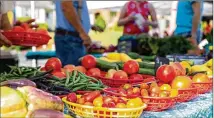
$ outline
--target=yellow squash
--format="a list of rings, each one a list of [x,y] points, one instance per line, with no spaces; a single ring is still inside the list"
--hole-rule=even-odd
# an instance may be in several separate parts
[[[121,53],[117,53],[115,52],[113,53],[108,53],[106,56],[106,58],[113,60],[121,61],[120,54]]]

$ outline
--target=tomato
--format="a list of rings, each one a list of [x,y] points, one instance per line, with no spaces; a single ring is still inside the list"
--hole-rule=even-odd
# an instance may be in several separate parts
[[[66,76],[64,72],[60,71],[55,71],[51,73],[53,74],[51,75],[53,75],[61,79],[65,78]]]
[[[170,93],[170,97],[177,97],[178,93],[178,90],[176,89],[171,89]]]
[[[45,67],[41,67],[43,68],[40,68],[40,72],[41,71],[45,72],[46,71]]]
[[[73,69],[78,71],[80,72],[85,73],[86,73],[86,69],[82,66],[77,66]]]
[[[170,82],[176,77],[176,73],[173,67],[168,65],[164,65],[160,66],[157,70],[156,74],[156,78],[165,83],[169,83]]]
[[[141,89],[141,96],[145,96],[143,97],[149,96],[148,91],[145,89]]]
[[[85,102],[84,105],[93,106],[93,103],[89,102]]]
[[[116,71],[117,70],[111,69],[109,70],[108,70],[107,74],[104,76],[107,78],[113,78],[113,76]]]
[[[120,70],[116,72],[115,72],[113,76],[114,79],[128,79],[128,77],[127,73],[121,70]]]
[[[138,87],[134,87],[133,90],[133,94],[136,95],[140,95],[140,89]]]
[[[22,22],[21,27],[25,29],[25,30],[30,29],[30,27],[28,23],[23,23]]]
[[[19,26],[14,26],[12,31],[17,32],[24,32],[25,30],[25,29]]]
[[[125,84],[125,86],[124,84],[122,88],[126,90],[133,87],[132,86],[131,84]]]
[[[83,65],[86,69],[95,68],[96,66],[96,58],[94,56],[90,55],[87,55],[83,57],[81,61],[82,67]]]
[[[138,62],[137,62],[133,60],[128,60],[130,61],[125,62],[123,66],[123,70],[128,74],[134,74],[138,72],[139,70],[139,66]]]
[[[188,77],[186,76],[178,76],[172,81],[171,86],[173,89],[183,89],[190,88],[192,84],[192,80]]]
[[[129,78],[129,79],[138,80],[142,80],[143,79],[142,75],[138,74],[132,74]]]
[[[152,86],[154,87],[150,87],[150,91],[149,89],[150,93],[154,93],[159,94],[160,90],[161,89],[157,86]]]
[[[169,97],[170,93],[170,91],[162,91],[159,93],[159,97]]]
[[[116,106],[116,105],[113,101],[111,102],[110,102],[107,104],[108,108],[115,108]]]
[[[143,103],[141,99],[137,97],[137,98],[132,99],[128,100],[127,104],[127,108],[133,108],[140,107],[144,104]]]
[[[160,81],[159,80],[158,85],[159,87],[163,85],[164,84],[166,84],[164,82]]]
[[[69,93],[67,97],[67,100],[70,102],[76,103],[77,101],[77,97],[75,93]]]
[[[100,69],[96,68],[92,68],[87,71],[87,75],[95,77],[99,77],[101,74],[101,73]]]
[[[127,91],[127,96],[131,96],[135,93],[133,93],[133,88],[129,88]]]
[[[85,97],[85,101],[88,102],[93,102],[93,100],[101,95],[100,92],[101,91],[94,91],[92,92],[91,92],[87,95]]]
[[[177,76],[182,76],[186,75],[186,71],[184,67],[183,69],[183,67],[179,62],[175,62],[170,64],[174,69],[176,73]]]
[[[54,57],[49,59],[48,60],[45,65],[45,68],[47,71],[53,69],[53,71],[61,71],[62,65],[61,61],[57,58]]]
[[[143,89],[149,89],[149,85],[145,83],[141,83],[143,84],[140,84],[140,88]]]
[[[84,104],[85,103],[85,99],[83,98],[79,98],[77,101],[78,104]]]
[[[111,103],[109,102],[114,102],[113,98],[109,96],[105,96],[104,98],[103,96],[103,103],[106,104]]]
[[[65,65],[64,67],[65,71],[72,72],[74,70],[75,66],[73,65]]]
[[[93,100],[93,105],[96,107],[102,107],[103,103],[103,98],[102,97],[98,97]]]
[[[117,103],[116,106],[116,108],[126,108],[126,104],[122,103]]]
[[[168,84],[163,84],[160,88],[160,90],[165,91],[170,91],[171,90],[171,86]]]
[[[210,82],[210,81],[209,77],[205,74],[201,73],[197,73],[199,74],[194,75],[192,79],[193,82],[197,83]]]
[[[48,31],[44,29],[37,29],[36,32],[39,33],[43,34],[48,35]]]

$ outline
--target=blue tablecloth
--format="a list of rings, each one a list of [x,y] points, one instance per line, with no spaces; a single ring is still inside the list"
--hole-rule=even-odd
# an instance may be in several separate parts
[[[165,111],[159,112],[154,112],[144,111],[142,114],[141,118],[212,118],[213,116],[213,99],[213,95],[212,93],[208,93],[206,94],[200,95],[195,99],[189,102],[182,103],[178,103],[171,109]]]

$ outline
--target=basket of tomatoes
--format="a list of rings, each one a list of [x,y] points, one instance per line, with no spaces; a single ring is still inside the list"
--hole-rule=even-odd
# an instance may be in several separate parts
[[[68,96],[63,98],[62,101],[65,103],[69,110],[70,110],[80,117],[87,117],[106,118],[114,118],[118,117],[135,118],[139,118],[141,114],[146,107],[146,103],[145,105],[140,98],[136,98],[128,100],[123,98],[117,97],[106,96],[102,96],[99,91],[93,91],[93,92],[85,94],[82,96],[77,96],[73,93],[68,95]]]
[[[208,92],[212,90],[213,82],[212,84],[212,79],[210,79],[207,75],[202,73],[197,73],[199,74],[194,75],[192,78],[193,83],[192,84],[193,87],[198,89],[198,94],[203,94]]]
[[[162,111],[170,108],[174,106],[176,102],[176,98],[178,94],[178,90],[174,89],[171,89],[171,86],[167,84],[159,85],[155,82],[153,82],[150,84],[143,83],[139,86],[141,87],[133,87],[132,85],[128,84],[126,84],[119,88],[107,88],[102,91],[108,95],[120,97],[125,97],[129,99],[134,99],[132,98],[140,97],[145,104],[146,102],[147,106],[146,111]]]
[[[49,36],[47,31],[43,29],[34,30],[32,29],[26,24],[27,25],[16,26],[11,30],[9,31],[5,31],[1,33],[7,38],[7,39],[11,41],[13,45],[26,46],[38,46],[43,45],[48,43],[51,38],[50,36]]]

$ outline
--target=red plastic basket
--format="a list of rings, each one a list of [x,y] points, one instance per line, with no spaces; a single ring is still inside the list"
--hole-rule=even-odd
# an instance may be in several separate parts
[[[191,100],[197,97],[198,93],[198,92],[197,88],[190,88],[186,89],[179,89],[178,91],[178,95],[176,99],[177,102],[186,102]]]
[[[212,90],[213,84],[212,82],[208,82],[206,83],[193,83],[192,85],[193,87],[198,89],[198,94],[203,94],[208,92]]]
[[[156,81],[154,76],[148,75],[142,75],[143,77],[143,79],[133,79],[135,80],[131,79],[126,79],[128,80],[120,79],[108,78],[101,76],[103,77],[97,77],[97,79],[100,79],[103,83],[104,84],[110,87],[116,88],[128,83],[129,84],[135,85],[136,84],[145,83],[149,82]]]
[[[144,110],[149,111],[162,111],[170,108],[175,105],[176,101],[176,98],[170,97],[145,97],[134,95],[129,95],[131,96],[126,95],[122,95],[117,92],[119,91],[118,88],[107,88],[103,90],[106,95],[114,96],[119,97],[125,97],[129,99],[132,98],[140,97],[144,103],[145,102],[147,104],[147,108]]]
[[[142,101],[147,104],[147,108],[144,110],[149,111],[153,111],[157,112],[158,111],[162,111],[170,108],[174,106],[176,102],[176,98],[172,97],[141,97]]]
[[[3,35],[11,41],[13,45],[26,46],[38,46],[43,45],[48,43],[51,38],[49,35],[44,34],[40,33],[28,32],[18,32],[6,31],[1,33],[3,34]]]

